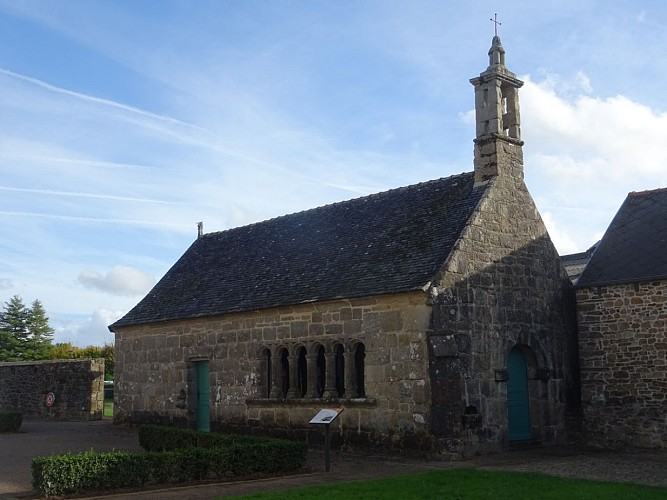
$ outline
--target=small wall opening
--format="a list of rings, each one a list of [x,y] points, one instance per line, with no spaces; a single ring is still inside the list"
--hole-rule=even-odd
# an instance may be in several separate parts
[[[270,349],[266,348],[262,350],[261,361],[261,374],[262,380],[261,397],[268,398],[270,397],[272,387],[273,383],[272,376],[272,358]]]
[[[281,397],[286,397],[290,387],[289,380],[289,364],[288,353],[286,348],[282,348],[279,352],[280,365],[279,381],[279,385],[281,392]]]
[[[308,384],[307,364],[306,353],[306,348],[302,346],[297,349],[297,381],[298,397],[305,397],[307,392]]]

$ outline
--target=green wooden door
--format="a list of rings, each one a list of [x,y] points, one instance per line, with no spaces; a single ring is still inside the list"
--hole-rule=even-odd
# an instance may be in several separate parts
[[[210,432],[210,394],[209,371],[209,365],[208,361],[197,361],[196,365],[197,391],[197,408],[196,412],[197,426],[198,431]]]
[[[508,382],[507,387],[508,409],[508,426],[509,440],[514,441],[527,440],[531,438],[531,427],[530,418],[529,395],[527,373],[527,364],[523,355],[519,349],[515,348],[510,353],[508,360]]]

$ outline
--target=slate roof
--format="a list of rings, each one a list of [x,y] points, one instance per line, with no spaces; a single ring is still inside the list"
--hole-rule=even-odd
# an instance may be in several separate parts
[[[630,193],[618,211],[577,283],[578,287],[606,285],[667,278],[667,189],[658,189],[654,190]]]
[[[425,286],[442,266],[487,187],[473,187],[474,174],[470,172],[313,209],[230,230],[206,234],[196,240],[185,253],[145,297],[126,315],[109,328],[261,309],[341,298],[351,298],[416,290]]]
[[[590,260],[599,243],[599,241],[590,247],[587,251],[573,254],[563,255],[560,258],[570,279],[573,284],[576,284],[586,266]]]

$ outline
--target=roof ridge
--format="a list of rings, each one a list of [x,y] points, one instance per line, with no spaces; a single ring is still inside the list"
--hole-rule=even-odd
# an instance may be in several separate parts
[[[661,192],[667,192],[667,187],[663,188],[658,188],[649,190],[637,191],[632,191],[627,195],[630,196],[640,196],[658,193]]]
[[[461,173],[417,183],[406,186],[402,186],[346,200],[338,201],[315,207],[277,216],[267,219],[251,223],[211,232],[204,234],[202,238],[219,235],[241,229],[251,228],[261,226],[289,217],[302,214],[313,213],[332,207],[367,199],[371,199],[398,193],[442,181],[473,174],[473,172],[461,172]]]

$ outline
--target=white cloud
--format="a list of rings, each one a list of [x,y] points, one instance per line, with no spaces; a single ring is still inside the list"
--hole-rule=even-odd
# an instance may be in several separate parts
[[[78,281],[85,286],[91,288],[99,290],[116,295],[141,295],[146,293],[155,283],[155,279],[151,276],[139,270],[130,267],[122,266],[115,266],[112,270],[105,274],[92,270],[83,270],[78,277]]]
[[[9,279],[4,278],[0,278],[0,289],[8,289],[12,288],[13,284],[11,280]]]
[[[655,112],[648,107],[620,95],[606,98],[579,95],[572,98],[560,95],[553,87],[553,82],[535,83],[528,77],[521,95],[523,120],[530,125],[523,128],[526,142],[532,142],[535,150],[544,151],[542,158],[557,156],[567,160],[561,162],[564,169],[557,177],[563,174],[574,175],[573,182],[579,182],[581,169],[594,171],[596,182],[626,182],[641,176],[666,179],[667,150],[654,146],[667,143],[667,113]]]
[[[459,112],[458,115],[459,120],[463,123],[467,125],[475,125],[476,121],[476,113],[475,109],[472,109],[465,112]]]
[[[667,149],[658,146],[667,143],[667,113],[656,111],[643,104],[620,95],[604,97],[583,94],[592,90],[592,85],[586,76],[577,72],[574,84],[552,74],[539,83],[525,76],[525,85],[521,92],[522,130],[525,143],[524,149],[526,181],[542,212],[553,240],[561,253],[585,250],[597,240],[601,228],[606,228],[628,193],[667,186]],[[567,233],[561,232],[558,228],[567,228]]]
[[[0,74],[23,82],[51,93],[59,94],[71,103],[84,103],[92,105],[98,108],[113,110],[117,118],[124,119],[133,124],[160,131],[178,137],[188,130],[200,133],[209,133],[205,130],[192,124],[186,123],[174,118],[153,113],[124,104],[58,87],[32,77],[16,73],[0,67]],[[172,127],[178,127],[178,131],[171,131]],[[24,101],[21,105],[28,105]],[[28,89],[23,90],[27,93]]]
[[[55,317],[50,319],[50,323],[55,330],[53,343],[61,343],[70,342],[76,346],[83,347],[90,345],[100,346],[114,342],[114,334],[108,330],[108,326],[124,315],[124,312],[105,309],[96,309],[88,318],[61,318]]]
[[[575,79],[581,89],[590,94],[593,90],[589,77],[582,71],[578,71],[575,76]]]
[[[557,227],[551,212],[542,212],[542,217],[551,239],[561,255],[564,255],[578,252],[578,246],[568,234]]]

